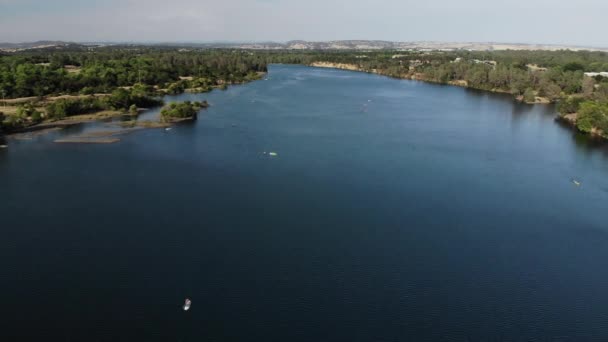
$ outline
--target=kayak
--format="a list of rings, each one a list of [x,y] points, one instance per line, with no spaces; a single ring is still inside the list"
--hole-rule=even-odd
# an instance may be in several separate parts
[[[186,298],[185,301],[183,308],[184,311],[188,311],[190,309],[191,305],[191,303],[192,303],[190,299]]]

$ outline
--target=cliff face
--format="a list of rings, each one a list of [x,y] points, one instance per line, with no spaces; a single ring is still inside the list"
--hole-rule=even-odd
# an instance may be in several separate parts
[[[330,68],[334,68],[346,70],[357,71],[364,71],[359,66],[352,64],[337,63],[327,62],[314,62],[310,65],[314,67]]]

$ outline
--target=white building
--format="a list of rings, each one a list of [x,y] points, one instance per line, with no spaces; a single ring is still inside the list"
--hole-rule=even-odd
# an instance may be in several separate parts
[[[587,72],[583,74],[588,77],[594,77],[598,76],[607,77],[608,79],[608,72]]]

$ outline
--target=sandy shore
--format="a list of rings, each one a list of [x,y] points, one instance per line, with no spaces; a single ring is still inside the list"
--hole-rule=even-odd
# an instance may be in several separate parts
[[[86,144],[108,144],[115,143],[120,141],[120,139],[116,138],[104,138],[92,139],[72,138],[68,138],[64,139],[58,139],[53,142],[58,143],[65,143]]]
[[[366,70],[354,64],[337,63],[327,62],[314,62],[309,65],[313,67],[339,69],[343,70],[356,71],[370,73],[392,77],[396,77],[397,76],[385,75],[376,69]],[[396,78],[415,80],[433,83],[439,83],[427,79],[424,74],[418,73],[405,73]],[[466,80],[453,80],[446,83],[449,85],[462,87],[464,88],[477,89],[470,86]],[[534,102],[525,102],[528,104],[550,104],[551,102],[548,98],[536,96]],[[479,90],[498,93],[512,94],[508,91],[499,89],[493,89],[489,90],[485,89],[479,89]],[[515,98],[523,103],[523,96]]]
[[[309,65],[313,67],[328,68],[332,68],[345,70],[356,71],[365,71],[358,66],[353,64],[336,63],[328,62],[313,62],[313,63]]]
[[[124,113],[117,111],[104,111],[93,114],[75,115],[61,120],[53,121],[46,121],[9,132],[6,133],[7,136],[21,135],[26,133],[37,132],[46,132],[53,128],[61,128],[84,123],[106,119],[117,117],[125,115]]]

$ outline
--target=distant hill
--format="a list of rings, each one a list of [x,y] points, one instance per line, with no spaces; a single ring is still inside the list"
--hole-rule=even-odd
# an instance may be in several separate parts
[[[305,50],[380,50],[384,49],[389,50],[460,50],[458,49],[479,51],[494,50],[561,50],[565,49],[576,50],[587,50],[608,51],[608,48],[562,45],[538,44],[508,43],[503,43],[485,42],[480,43],[472,42],[458,42],[454,43],[438,42],[396,42],[369,40],[341,40],[337,41],[318,42],[300,41],[291,41],[284,43],[254,43],[234,44],[235,47],[257,49],[282,49]]]
[[[411,42],[395,42],[376,40],[342,40],[318,42],[295,40],[283,43],[271,42],[248,42],[244,43],[226,42],[213,43],[175,42],[143,43],[133,42],[129,43],[121,42],[99,42],[77,43],[58,41],[43,41],[20,43],[0,43],[0,50],[7,51],[16,51],[32,49],[59,49],[66,48],[116,45],[127,46],[158,46],[204,48],[230,48],[272,50],[391,50],[467,50],[480,51],[503,50],[509,49],[514,50],[588,50],[608,52],[608,47],[596,47],[565,45],[510,43],[480,42],[433,42],[429,41]]]
[[[65,46],[73,43],[69,43],[61,41],[37,41],[35,42],[13,43],[4,43],[0,42],[0,49],[25,49],[40,48],[44,48],[60,46]]]
[[[86,49],[89,47],[82,44],[70,42],[58,41],[35,41],[37,42],[14,43],[0,43],[0,53],[8,53],[21,51],[34,50],[44,50],[48,51],[67,50],[81,50]]]
[[[273,50],[374,50],[471,50],[475,51],[500,50],[563,50],[567,49],[572,50],[581,50],[604,51],[608,52],[608,47],[596,47],[565,45],[537,44],[514,43],[476,42],[428,42],[424,41],[418,42],[395,42],[376,40],[344,40],[317,42],[298,40],[283,43],[271,42],[221,43],[180,43],[154,44],[157,45],[169,45],[195,47],[222,48],[231,48]]]

